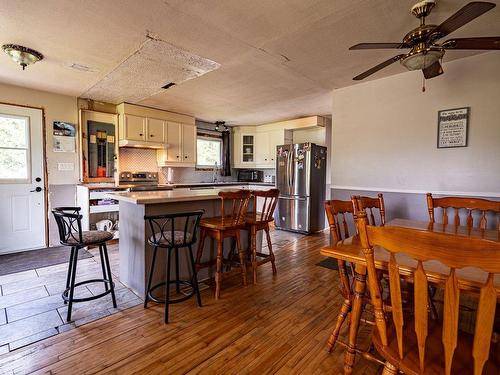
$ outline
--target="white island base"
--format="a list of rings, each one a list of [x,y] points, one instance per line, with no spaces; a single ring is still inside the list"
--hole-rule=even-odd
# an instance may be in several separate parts
[[[217,194],[221,190],[232,190],[230,189],[191,190],[185,189],[169,191],[117,193],[108,195],[119,202],[120,233],[119,248],[120,270],[120,281],[139,296],[144,298],[153,250],[146,240],[152,235],[148,224],[144,219],[144,215],[166,214],[193,211],[201,209],[205,210],[203,217],[212,217],[220,215],[220,199]],[[153,285],[165,280],[166,268],[166,249],[159,249],[153,279]],[[192,276],[187,250],[179,249],[180,279],[187,279]],[[207,238],[203,254],[202,263],[216,259],[216,246]],[[202,280],[213,275],[215,268],[200,271],[197,279]],[[241,245],[245,250],[248,246],[248,231],[241,231]],[[257,232],[257,251],[261,252],[262,242],[262,232]],[[224,253],[226,256],[231,247],[231,239],[227,239],[224,243]],[[194,258],[198,248],[199,230],[197,236],[197,241],[192,247]],[[172,261],[171,268],[172,279],[174,274],[174,262]]]

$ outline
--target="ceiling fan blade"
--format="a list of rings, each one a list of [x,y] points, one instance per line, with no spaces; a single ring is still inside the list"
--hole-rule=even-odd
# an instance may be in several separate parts
[[[474,50],[500,50],[500,37],[474,37],[472,38],[457,38],[448,40],[442,44],[442,47],[449,49]]]
[[[466,5],[442,23],[434,30],[433,35],[435,35],[435,39],[443,37],[447,35],[468,23],[490,10],[496,6],[496,4],[488,2],[482,2],[479,1],[475,2],[471,2]]]
[[[362,80],[367,77],[380,70],[395,62],[399,60],[406,55],[402,54],[396,56],[395,56],[390,59],[385,61],[366,71],[353,78],[353,80]]]
[[[408,48],[410,47],[402,43],[360,43],[350,47],[349,50],[353,50],[372,49],[393,49]]]
[[[444,72],[441,65],[439,61],[436,61],[435,63],[428,67],[422,70],[422,71],[426,80],[427,79],[433,78],[440,75],[444,73]]]

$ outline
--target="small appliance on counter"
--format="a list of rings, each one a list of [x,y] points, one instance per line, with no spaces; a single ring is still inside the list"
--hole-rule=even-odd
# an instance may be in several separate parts
[[[264,175],[263,171],[257,170],[253,170],[247,169],[249,170],[239,170],[238,173],[238,181],[241,182],[263,182],[264,180]]]

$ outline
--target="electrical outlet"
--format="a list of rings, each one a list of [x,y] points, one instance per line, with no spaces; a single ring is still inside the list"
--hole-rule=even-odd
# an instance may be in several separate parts
[[[74,169],[74,163],[58,163],[58,170],[61,171],[73,171]]]

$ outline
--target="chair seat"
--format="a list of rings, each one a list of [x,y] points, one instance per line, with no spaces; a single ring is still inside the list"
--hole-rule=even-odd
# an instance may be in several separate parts
[[[82,231],[82,245],[89,245],[102,243],[110,240],[114,237],[113,233],[105,231],[95,230],[90,231]],[[79,236],[76,232],[71,234],[66,244],[72,245],[76,245],[80,244],[79,240]]]
[[[201,220],[200,225],[202,227],[219,230],[238,229],[243,229],[245,226],[245,222],[238,224],[234,224],[232,217],[225,217],[223,223],[221,215],[217,217],[207,218]]]
[[[174,240],[172,244],[172,238],[171,231],[167,231],[162,233],[159,232],[149,238],[149,243],[155,244],[155,236],[156,238],[157,244],[169,246],[174,245],[181,245],[185,243],[188,244],[192,241],[192,237],[191,233],[186,233],[186,235],[184,231],[179,231],[175,230],[174,233]],[[185,241],[183,240],[185,235]]]
[[[373,342],[376,348],[383,357],[406,374],[436,375],[445,373],[444,353],[444,349],[442,341],[442,325],[433,320],[429,320],[429,330],[426,343],[424,372],[419,372],[419,358],[417,340],[414,327],[413,322],[405,323],[403,335],[404,339],[403,346],[404,359],[399,358],[396,332],[392,324],[387,330],[389,346],[385,347],[381,345],[380,337],[376,328],[374,329]],[[472,357],[472,353],[473,335],[460,331],[458,332],[457,347],[454,353],[452,369],[451,374],[474,374],[474,361]],[[500,374],[500,358],[495,359],[493,351],[494,344],[492,344],[490,351],[490,358],[485,364],[482,374]]]
[[[262,214],[259,212],[256,213],[250,212],[248,213],[247,214],[245,220],[247,224],[251,224],[255,225],[256,224],[266,224],[271,222],[274,221],[274,217],[269,220],[259,220]]]

